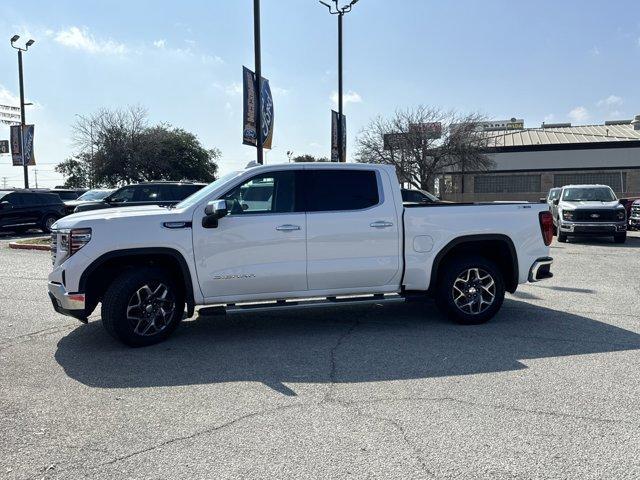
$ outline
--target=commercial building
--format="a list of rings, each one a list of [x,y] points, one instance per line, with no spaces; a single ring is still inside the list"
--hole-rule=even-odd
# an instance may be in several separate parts
[[[490,140],[487,152],[494,161],[492,170],[480,172],[448,172],[440,181],[440,191],[443,199],[459,201],[484,201],[519,200],[536,201],[546,196],[550,188],[571,184],[595,183],[609,185],[620,198],[640,195],[640,114],[633,120],[608,121],[603,125],[544,124],[539,128],[521,128],[493,131],[485,130],[482,135],[488,135]]]

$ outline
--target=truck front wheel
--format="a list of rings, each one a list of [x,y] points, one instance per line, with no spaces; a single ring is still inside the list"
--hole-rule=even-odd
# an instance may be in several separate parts
[[[117,339],[130,346],[146,346],[162,341],[174,331],[183,317],[185,301],[183,292],[163,269],[154,267],[144,267],[128,271],[116,278],[107,290],[102,300],[101,314],[103,324],[108,332]]]
[[[436,295],[436,303],[442,312],[459,324],[470,325],[485,323],[497,313],[503,303],[505,290],[503,276],[495,263],[482,257],[470,256],[452,260],[443,266],[443,270],[438,280],[438,287]]]

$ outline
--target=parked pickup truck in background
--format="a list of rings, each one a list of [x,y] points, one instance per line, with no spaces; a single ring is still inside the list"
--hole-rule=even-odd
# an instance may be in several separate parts
[[[617,244],[626,242],[627,222],[626,209],[618,200],[612,189],[605,185],[568,185],[563,187],[558,197],[553,200],[553,213],[559,242],[566,242],[569,236],[579,237],[590,236],[611,236]]]
[[[633,202],[631,207],[629,223],[631,228],[636,229],[640,229],[640,199]]]
[[[257,166],[224,176],[173,207],[146,206],[77,213],[57,221],[52,237],[53,270],[49,276],[49,293],[55,310],[85,321],[100,301],[103,324],[112,335],[129,345],[148,345],[164,339],[179,325],[186,305],[187,316],[192,316],[196,305],[224,305],[228,313],[261,309],[313,307],[367,302],[384,303],[431,295],[450,318],[462,324],[479,324],[491,319],[501,307],[505,292],[514,292],[519,284],[551,277],[549,246],[554,232],[551,215],[544,204],[403,204],[394,168],[382,165],[297,163],[281,165]],[[255,188],[260,189],[260,202],[247,202]]]

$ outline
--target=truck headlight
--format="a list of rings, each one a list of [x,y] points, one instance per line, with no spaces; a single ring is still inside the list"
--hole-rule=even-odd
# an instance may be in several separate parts
[[[562,215],[563,215],[563,219],[566,220],[570,221],[574,220],[574,212],[570,210],[563,210]]]
[[[59,237],[59,242],[57,246],[58,256],[69,257],[78,251],[91,240],[92,232],[91,228],[82,228],[78,229],[67,229],[58,231]]]

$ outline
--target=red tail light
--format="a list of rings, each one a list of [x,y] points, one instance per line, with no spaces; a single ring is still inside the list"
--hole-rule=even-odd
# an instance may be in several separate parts
[[[544,211],[539,213],[539,221],[543,240],[546,246],[548,246],[551,244],[553,237],[553,219],[551,213],[548,211]]]

